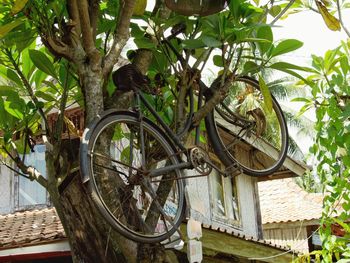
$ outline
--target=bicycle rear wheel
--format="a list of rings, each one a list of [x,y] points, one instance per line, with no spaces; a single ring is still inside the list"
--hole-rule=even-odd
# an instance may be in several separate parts
[[[288,146],[288,134],[286,122],[281,109],[275,98],[272,95],[272,107],[270,108],[259,87],[259,83],[254,79],[247,77],[238,77],[233,83],[228,95],[206,118],[206,128],[214,151],[227,168],[236,171],[241,170],[246,174],[252,176],[265,176],[275,172],[281,167],[286,157]],[[215,81],[213,85],[218,84]]]
[[[152,177],[149,173],[153,170],[161,169],[169,165],[175,165],[179,162],[171,146],[160,130],[151,122],[145,119],[141,122],[135,113],[124,114],[116,113],[101,120],[92,131],[89,139],[88,137],[87,171],[90,177],[88,185],[95,203],[101,213],[111,226],[126,237],[137,242],[148,243],[160,242],[170,237],[177,229],[181,222],[185,205],[184,196],[184,189],[180,169],[173,169],[168,172]]]

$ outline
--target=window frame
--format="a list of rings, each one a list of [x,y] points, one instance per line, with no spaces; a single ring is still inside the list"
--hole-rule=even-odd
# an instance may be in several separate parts
[[[238,194],[236,177],[224,176],[219,174],[219,172],[214,169],[208,176],[209,188],[209,192],[210,212],[212,220],[213,221],[227,225],[238,229],[242,229],[242,221],[240,205]],[[222,191],[224,203],[224,210],[225,215],[220,215],[216,213],[215,208],[217,197],[217,192],[215,189],[217,182],[217,177],[220,181],[220,184],[223,191]],[[212,159],[215,165],[221,169],[225,169],[223,164],[218,160]],[[228,211],[231,209],[233,216],[237,213],[237,219],[229,216]],[[235,197],[236,209],[234,206],[233,202],[232,197]]]

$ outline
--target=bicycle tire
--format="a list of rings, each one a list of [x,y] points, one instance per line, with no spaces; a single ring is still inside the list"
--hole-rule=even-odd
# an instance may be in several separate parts
[[[268,110],[258,82],[250,77],[237,77],[234,81],[227,97],[210,113],[205,118],[206,129],[214,151],[219,158],[227,168],[235,172],[239,170],[248,175],[257,177],[269,175],[277,171],[282,165],[287,155],[288,145],[288,131],[285,119],[282,111],[276,99],[272,95],[272,109]],[[241,148],[246,145],[246,151]],[[211,86],[219,84],[214,82]]]
[[[171,173],[152,178],[147,177],[149,169],[163,165],[172,165],[180,163],[172,146],[159,128],[149,120],[144,118],[141,123],[137,114],[132,112],[124,113],[115,112],[95,123],[92,131],[86,133],[88,138],[83,138],[87,143],[87,151],[81,159],[86,158],[84,172],[89,174],[88,188],[93,200],[101,214],[112,227],[125,237],[140,243],[157,243],[169,238],[178,229],[183,217],[185,204],[184,193],[184,188],[182,180],[178,180],[181,176],[181,170],[175,168]],[[145,149],[143,154],[139,148],[141,133],[143,134]],[[142,162],[142,157],[148,158]],[[156,146],[156,151],[151,149]]]

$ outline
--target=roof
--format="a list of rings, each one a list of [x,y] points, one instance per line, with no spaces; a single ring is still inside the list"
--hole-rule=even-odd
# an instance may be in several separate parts
[[[260,204],[262,219],[262,224],[274,223],[291,222],[310,220],[312,220],[321,218],[322,212],[323,195],[319,193],[308,193],[298,186],[292,178],[260,182],[258,184]]]
[[[278,249],[284,251],[290,251],[290,247],[285,246],[276,244],[271,242],[270,241],[257,238],[247,235],[244,234],[237,231],[237,232],[231,229],[226,229],[228,228],[221,227],[218,225],[202,224],[202,228],[212,230],[219,232],[224,233],[229,235],[243,240],[248,241],[267,246]]]
[[[275,262],[284,263],[291,262],[295,256],[298,253],[285,246],[276,244],[266,240],[262,240],[251,236],[245,235],[234,230],[225,228],[218,225],[209,225],[203,224],[203,234],[200,240],[202,243],[204,253],[210,255],[214,255],[217,253],[221,253],[234,256],[236,260],[231,259],[229,262],[237,260],[241,258],[245,263],[247,260],[255,260],[261,262],[269,262],[273,263]]]
[[[27,211],[4,215],[0,215],[0,250],[25,246],[29,246],[61,240],[66,238],[62,225],[57,215],[55,208],[47,208],[39,210]]]
[[[8,249],[38,245],[43,244],[47,244],[67,239],[60,221],[56,212],[55,208],[46,208],[44,209],[20,212],[4,215],[0,215],[0,251]],[[275,249],[285,251],[289,249],[286,247],[274,244],[268,241],[262,240],[230,230],[223,228],[218,225],[207,225],[203,224],[202,227],[205,229],[228,235],[230,237],[247,242],[246,245],[251,244],[261,245],[267,248]]]

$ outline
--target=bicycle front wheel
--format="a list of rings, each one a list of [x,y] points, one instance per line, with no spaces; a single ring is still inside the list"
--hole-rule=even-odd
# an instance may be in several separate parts
[[[260,90],[259,83],[254,79],[247,77],[240,77],[235,79],[226,98],[206,117],[206,128],[213,147],[214,151],[229,171],[241,171],[250,176],[265,176],[273,173],[281,167],[287,155],[288,143],[288,134],[286,122],[281,109],[275,98],[272,95],[272,101],[265,98]]]
[[[90,177],[89,186],[93,199],[104,218],[119,232],[126,237],[137,242],[148,243],[160,242],[170,237],[177,229],[181,222],[184,209],[184,189],[180,169],[172,168],[152,176],[152,171],[163,171],[169,166],[176,166],[179,162],[173,149],[161,131],[151,122],[146,119],[140,121],[137,115],[132,113],[124,114],[117,113],[102,119],[92,132],[88,142],[88,172]]]

